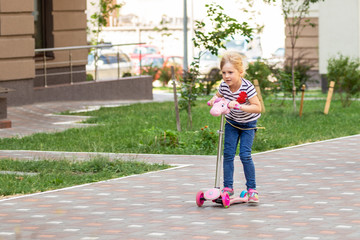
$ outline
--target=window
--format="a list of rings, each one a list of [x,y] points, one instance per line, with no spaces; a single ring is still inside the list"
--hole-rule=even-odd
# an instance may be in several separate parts
[[[34,10],[33,14],[34,18],[34,26],[35,34],[34,32],[35,43],[35,47],[36,49],[43,48],[50,48],[54,46],[53,43],[53,38],[52,31],[53,27],[52,12],[52,1],[44,0],[34,0]]]

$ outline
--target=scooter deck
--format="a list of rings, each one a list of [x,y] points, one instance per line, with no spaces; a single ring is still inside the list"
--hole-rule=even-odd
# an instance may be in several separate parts
[[[248,202],[248,198],[246,197],[240,198],[242,197],[232,197],[234,198],[230,198],[230,205],[235,204],[242,203],[246,203]]]
[[[246,197],[242,197],[236,196],[231,198],[230,197],[230,201],[229,204],[231,205],[235,204],[246,203],[248,202],[248,198]],[[214,202],[219,204],[223,204],[222,198],[220,197],[218,198],[212,201],[214,201]]]

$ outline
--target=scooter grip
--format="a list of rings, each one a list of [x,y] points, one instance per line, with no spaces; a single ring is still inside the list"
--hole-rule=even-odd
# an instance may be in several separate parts
[[[211,106],[210,101],[208,101],[207,104],[209,106]]]

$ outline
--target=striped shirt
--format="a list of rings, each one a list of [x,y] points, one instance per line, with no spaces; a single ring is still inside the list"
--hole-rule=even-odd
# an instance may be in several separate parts
[[[254,86],[250,81],[243,78],[242,77],[242,82],[241,86],[237,91],[233,93],[230,89],[228,84],[223,81],[220,85],[218,90],[219,94],[223,96],[226,100],[231,101],[236,101],[236,100],[239,96],[240,92],[246,92],[247,96],[246,102],[243,104],[247,105],[250,105],[249,99],[250,99],[258,94],[257,93]],[[226,114],[226,118],[240,123],[245,123],[253,121],[258,119],[262,115],[259,113],[248,113],[241,110],[239,110],[231,109],[230,113]]]

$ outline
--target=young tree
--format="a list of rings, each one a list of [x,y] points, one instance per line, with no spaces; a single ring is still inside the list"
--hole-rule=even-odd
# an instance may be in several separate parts
[[[310,26],[314,27],[315,25],[311,23],[309,19],[305,19],[309,12],[310,4],[318,2],[324,0],[282,0],[282,10],[285,20],[286,25],[288,29],[288,34],[290,37],[291,50],[290,59],[291,70],[292,88],[293,103],[294,111],[296,111],[296,104],[295,97],[296,93],[295,76],[295,48],[296,44],[301,32],[306,26]]]
[[[230,17],[224,13],[222,6],[213,4],[206,4],[207,10],[207,17],[211,24],[210,28],[204,21],[196,21],[195,37],[192,39],[194,46],[200,48],[200,50],[209,50],[212,54],[217,55],[220,48],[226,48],[224,44],[224,40],[229,37],[239,34],[247,37],[251,40],[253,31],[246,22],[238,23],[236,19]],[[199,66],[201,54],[200,52],[200,56],[193,58],[195,59],[191,64],[189,71],[185,73],[182,82],[181,96],[182,100],[180,101],[181,109],[186,109],[188,114],[188,128],[192,129],[192,115],[191,110],[197,97],[203,90],[197,86],[199,82]],[[212,29],[208,31],[204,29]]]
[[[124,4],[124,3],[117,4],[115,0],[99,0],[97,1],[93,1],[92,0],[91,5],[96,6],[98,7],[98,11],[91,15],[91,19],[90,22],[93,28],[92,27],[91,33],[95,35],[94,36],[91,40],[92,44],[96,44],[95,45],[99,44],[99,36],[101,32],[103,29],[103,27],[107,25],[109,17],[110,17],[111,13],[121,8]]]
[[[169,30],[168,26],[170,22],[167,19],[167,15],[163,15],[162,18],[161,22],[160,20],[160,25],[158,28],[157,26],[153,28],[153,30],[159,32],[161,36],[161,52],[164,52],[164,43],[168,37],[169,39],[169,37],[174,34]]]
[[[117,4],[116,1],[118,0],[99,0],[97,1],[92,1],[91,4],[92,6],[96,6],[98,7],[98,11],[91,15],[91,19],[89,22],[91,23],[92,27],[93,28],[89,31],[94,35],[91,39],[91,44],[94,45],[98,45],[100,41],[99,37],[101,32],[102,32],[104,26],[107,26],[108,20],[110,16],[110,14],[116,10],[120,9],[124,4],[125,3]],[[97,79],[98,72],[97,67],[97,63],[99,58],[97,49],[94,54],[95,70],[95,79]]]

